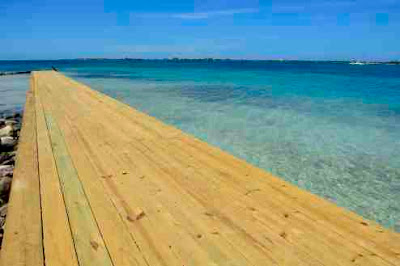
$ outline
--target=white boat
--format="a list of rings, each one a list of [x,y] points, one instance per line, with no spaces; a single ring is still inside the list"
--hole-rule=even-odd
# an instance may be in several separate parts
[[[358,61],[354,61],[349,63],[351,64],[349,65],[365,65],[365,63]]]

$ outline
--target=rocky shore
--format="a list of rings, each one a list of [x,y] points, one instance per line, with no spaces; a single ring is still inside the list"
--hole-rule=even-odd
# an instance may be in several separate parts
[[[20,113],[16,113],[11,115],[0,114],[0,249],[2,241],[5,227],[5,221],[7,213],[8,203],[15,162],[17,146],[18,141],[21,127],[22,117]]]

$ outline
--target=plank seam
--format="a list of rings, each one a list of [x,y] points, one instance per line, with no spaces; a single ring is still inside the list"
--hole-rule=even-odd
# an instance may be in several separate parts
[[[37,98],[37,83],[34,73],[31,77],[32,81],[32,85],[33,101],[34,114],[35,118],[35,123],[36,141],[35,140],[36,146],[36,155],[38,160],[37,161],[38,180],[39,186],[39,203],[41,215],[41,223],[42,231],[41,229],[42,241],[43,265],[46,266],[45,248],[44,241],[44,225],[43,220],[44,222],[43,215],[42,198],[41,187],[40,170],[39,153],[38,140],[38,136],[37,129],[38,131],[37,124],[36,104]]]
[[[130,231],[128,234],[130,240],[134,243],[131,244],[136,247],[140,254],[140,258],[142,258],[145,265],[149,266],[151,265],[146,258],[135,238]],[[111,196],[107,193],[105,193],[104,196],[107,196],[108,199],[111,204],[111,208],[115,209],[116,211],[117,216],[121,222],[124,228],[128,228],[127,224],[126,223],[123,218],[123,216],[118,209],[115,204],[113,200],[108,196]],[[93,163],[92,159],[90,157],[87,153],[85,149],[82,150],[82,151],[85,157],[88,159],[89,163]],[[80,138],[75,134],[71,137],[74,138],[77,142],[81,142]],[[75,128],[73,124],[67,119],[66,123],[67,123],[69,127],[74,128]],[[68,114],[64,114],[66,119],[67,118],[71,119]],[[104,188],[104,183],[100,185]],[[74,160],[71,155],[72,162]],[[82,144],[85,146],[85,143]]]
[[[115,202],[111,199],[109,194],[107,192],[107,195],[109,199],[110,202],[117,212],[117,213],[125,228],[128,228],[123,216],[118,209],[118,208],[115,204]],[[129,230],[129,235],[132,240],[142,256],[142,257],[146,263],[146,265],[151,266],[144,255],[140,247],[135,238]],[[90,157],[87,153],[87,149],[86,145],[87,145],[84,141],[83,144],[86,148],[84,152],[85,154],[88,158]],[[71,128],[75,128],[76,127],[68,122],[67,122]],[[74,134],[74,138],[79,141],[78,137],[75,135]],[[106,192],[106,188],[104,184],[102,183],[101,183],[103,187],[105,190]],[[67,115],[66,115],[67,117],[69,116]]]
[[[71,237],[72,242],[74,247],[74,252],[76,256],[77,259],[78,257],[78,255],[76,249],[75,240],[73,236],[72,231],[70,227],[70,219],[68,211],[69,210],[65,207],[65,210],[68,221],[69,230]],[[59,175],[57,165],[55,162],[55,159],[54,154],[52,151],[52,157],[54,161],[54,163],[55,169],[57,173],[57,177],[59,178]],[[38,103],[39,108],[41,108],[43,113],[43,118],[46,119],[44,113],[44,109],[41,102],[39,100]],[[49,143],[52,150],[53,151],[52,147],[51,143],[50,134],[47,134]],[[64,205],[65,206],[66,206],[64,197],[64,193],[61,193],[62,200]],[[44,123],[45,127],[46,125],[46,129],[49,133],[49,130],[47,124],[48,123]],[[80,263],[78,259],[76,261],[80,266]],[[42,213],[42,220],[43,222],[43,211]],[[43,229],[42,232],[42,236],[44,232],[44,230]],[[43,249],[45,249],[45,245],[43,245]],[[44,225],[42,222],[42,227]],[[39,165],[39,161],[38,159],[38,163]],[[60,178],[59,181],[60,182],[61,182]],[[39,173],[40,175],[40,170]],[[44,237],[43,240],[44,242]]]
[[[74,247],[74,249],[77,260],[78,265],[80,266],[80,261],[76,250],[77,248],[75,241],[75,239],[72,232],[70,220],[70,215],[67,207],[65,208],[69,226],[70,228],[71,237]],[[45,124],[46,128],[49,133],[48,135],[50,143],[50,148],[51,146],[53,159],[55,161],[56,159],[54,155],[52,142],[51,141],[51,137],[47,122]],[[62,185],[62,181],[59,176],[59,172],[57,164],[55,162],[55,166],[57,173],[57,175],[59,179],[60,185],[61,186]],[[64,204],[64,206],[66,206],[65,201],[64,194],[63,190],[62,193],[61,193]],[[42,107],[43,112],[45,120],[47,120],[42,104],[40,102],[40,104]],[[61,189],[62,191],[62,189],[60,186]]]
[[[129,230],[129,235],[132,240],[136,246],[143,258],[146,264],[146,265],[151,266],[142,252],[142,251],[139,245],[130,231]],[[122,221],[126,229],[128,227],[125,222],[121,213],[119,212],[117,207],[113,201],[113,200],[110,199],[110,201],[112,205],[117,211],[118,215]],[[104,184],[102,184],[103,186],[104,188]]]
[[[79,176],[75,166],[72,159],[71,159],[71,163],[74,169],[75,169],[76,175],[82,188],[83,193],[85,197],[89,207],[92,214],[93,219],[96,224],[99,234],[104,244],[105,250],[106,250],[111,263],[114,265],[113,259],[111,256],[107,246],[105,243],[104,237],[101,231],[97,220],[93,212],[93,209],[89,200],[88,199],[86,192]],[[73,241],[77,258],[79,257],[76,250],[77,248],[75,240],[73,236],[72,229],[71,231],[72,239]],[[69,212],[67,207],[66,209],[68,220],[68,221],[71,225],[70,221],[70,217]],[[59,172],[59,168],[56,162],[56,168],[58,174]],[[66,144],[65,147],[67,151],[69,155],[70,153]],[[46,121],[48,121],[46,113],[44,113],[44,114]],[[64,191],[62,194],[64,202],[65,204]],[[49,131],[48,125],[48,122],[46,122],[46,127]],[[56,159],[53,151],[53,157],[55,161],[56,161]],[[78,259],[78,266],[79,265],[81,265],[80,260]],[[50,142],[51,140],[51,134],[49,134]],[[60,178],[60,183],[63,184],[62,180]],[[51,145],[52,151],[53,149],[53,145]],[[62,134],[61,130],[59,130],[61,134]],[[62,136],[64,140],[64,136],[62,135]],[[60,176],[59,173],[58,176]]]

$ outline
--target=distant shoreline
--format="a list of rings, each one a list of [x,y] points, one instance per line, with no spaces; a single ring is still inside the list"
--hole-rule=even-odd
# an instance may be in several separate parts
[[[39,60],[41,59],[27,60],[0,60],[0,63],[9,62],[51,62],[62,61],[66,62],[71,61],[135,61],[139,62],[146,61],[152,61],[157,62],[161,61],[172,62],[228,62],[232,61],[241,62],[297,62],[302,62],[329,63],[343,63],[360,62],[366,64],[381,64],[400,65],[400,60],[381,61],[365,60],[306,60],[284,59],[247,59],[215,58],[181,58],[176,57],[172,58],[147,59],[141,58],[85,58],[63,59],[53,59],[49,60],[47,59]]]

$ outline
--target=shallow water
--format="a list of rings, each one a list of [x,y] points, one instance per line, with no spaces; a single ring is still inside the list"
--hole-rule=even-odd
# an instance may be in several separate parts
[[[62,62],[33,62],[35,67],[55,65],[66,74],[87,84],[94,88],[137,108],[271,172],[301,187],[320,195],[369,219],[373,219],[386,226],[400,232],[400,67],[384,65],[351,66],[341,63],[294,62],[290,63],[266,62],[242,62],[194,63],[111,61],[80,61]],[[15,99],[19,98],[25,84],[22,78],[15,82]],[[1,103],[5,103],[4,84],[11,83],[0,79]],[[16,66],[9,63],[8,70]],[[14,101],[14,106],[18,105],[18,101]]]
[[[27,89],[29,85],[29,75],[19,75],[17,76],[0,76],[0,115],[6,115],[11,114],[14,112],[20,112],[23,108],[25,101],[25,94]]]

